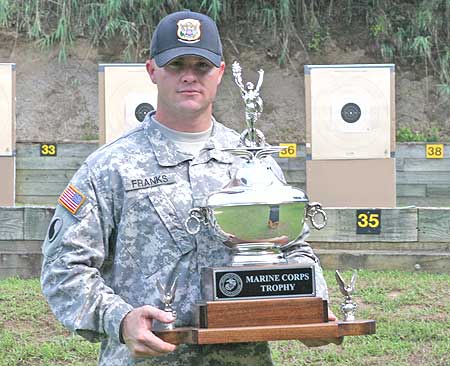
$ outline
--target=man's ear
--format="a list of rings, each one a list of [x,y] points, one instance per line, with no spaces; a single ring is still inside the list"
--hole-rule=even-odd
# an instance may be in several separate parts
[[[223,73],[224,75],[225,67],[225,63],[222,61],[219,68],[219,76],[217,85],[219,85],[222,79]]]
[[[146,69],[150,77],[151,81],[155,84],[156,84],[155,75],[155,71],[156,65],[153,59],[150,59],[146,61]]]

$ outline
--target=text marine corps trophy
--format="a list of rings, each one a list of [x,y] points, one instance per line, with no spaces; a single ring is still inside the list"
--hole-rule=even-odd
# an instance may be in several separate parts
[[[286,185],[270,170],[270,155],[285,148],[267,145],[261,131],[255,128],[255,124],[262,110],[263,104],[259,93],[263,80],[263,70],[259,70],[259,79],[256,86],[250,82],[243,84],[240,65],[236,61],[232,67],[234,77],[245,103],[245,114],[247,127],[241,135],[240,147],[226,150],[240,158],[233,177],[222,189],[208,196],[202,207],[192,209],[186,223],[186,230],[193,235],[197,234],[202,226],[206,226],[216,238],[230,248],[232,255],[231,263],[225,267],[210,267],[202,269],[202,302],[198,303],[196,323],[194,327],[188,327],[158,330],[155,334],[173,344],[188,343],[204,344],[265,341],[288,339],[300,339],[307,340],[340,338],[344,336],[370,334],[375,332],[375,322],[371,320],[360,321],[347,319],[341,322],[328,322],[328,303],[316,295],[314,265],[302,265],[295,262],[309,230],[305,222],[308,217],[316,230],[326,226],[326,216],[319,203],[310,203],[305,193],[300,189]],[[177,311],[163,301],[166,311]]]

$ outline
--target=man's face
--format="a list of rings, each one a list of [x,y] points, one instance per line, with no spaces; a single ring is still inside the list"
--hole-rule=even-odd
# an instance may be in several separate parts
[[[217,88],[221,80],[225,66],[223,61],[220,68],[216,67],[206,59],[196,56],[183,56],[173,60],[160,69],[153,60],[147,61],[147,70],[152,80],[158,86],[158,111],[165,113],[180,115],[187,115],[198,114],[211,109],[214,100],[216,95]]]

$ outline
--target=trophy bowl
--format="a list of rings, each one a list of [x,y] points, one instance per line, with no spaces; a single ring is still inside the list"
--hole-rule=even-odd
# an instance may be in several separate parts
[[[213,235],[217,237],[232,250],[232,265],[273,264],[287,263],[282,251],[304,234],[306,217],[311,216],[311,207],[307,196],[304,191],[298,188],[286,185],[276,176],[270,168],[270,161],[264,161],[275,150],[272,146],[264,148],[238,149],[230,149],[231,153],[242,156],[245,150],[247,160],[236,170],[232,179],[220,190],[213,193],[208,196],[202,208],[192,209],[185,225],[190,233],[195,234],[199,231],[202,223],[210,229]]]

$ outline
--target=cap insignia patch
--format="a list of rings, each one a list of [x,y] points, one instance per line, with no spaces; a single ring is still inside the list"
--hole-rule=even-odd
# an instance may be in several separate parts
[[[201,32],[201,28],[200,30],[201,25],[200,21],[195,19],[182,19],[177,22],[177,34],[178,38],[181,42],[188,43],[194,43],[200,41]]]
[[[75,214],[84,202],[86,197],[76,188],[72,185],[68,185],[59,198],[57,203],[59,203],[73,214]]]

